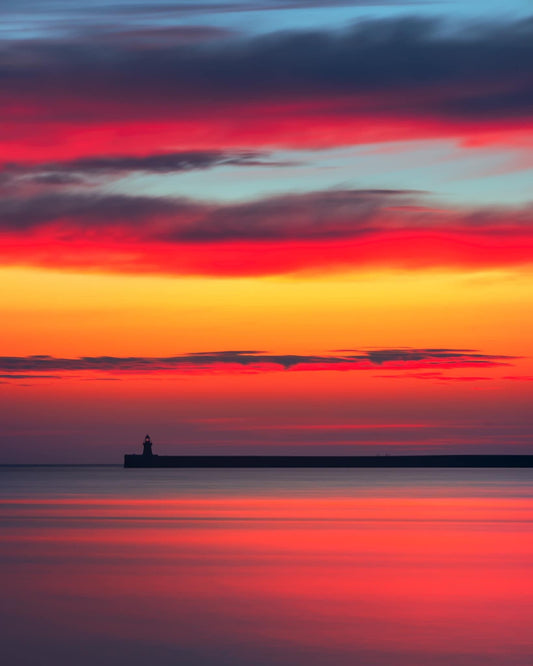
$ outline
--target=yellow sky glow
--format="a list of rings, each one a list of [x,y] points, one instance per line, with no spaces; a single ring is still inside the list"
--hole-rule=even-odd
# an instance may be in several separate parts
[[[432,272],[347,273],[342,275],[223,279],[206,278],[86,274],[24,268],[1,268],[0,281],[7,286],[0,295],[0,308],[4,314],[3,355],[49,354],[59,356],[98,355],[167,355],[205,350],[256,349],[287,353],[306,353],[349,347],[416,346],[471,347],[494,353],[528,354],[530,343],[528,332],[533,324],[532,294],[533,276],[529,273],[491,271],[474,273]]]

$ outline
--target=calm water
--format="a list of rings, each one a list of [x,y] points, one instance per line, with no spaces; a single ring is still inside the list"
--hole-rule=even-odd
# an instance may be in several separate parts
[[[232,665],[440,666],[529,666],[533,661],[533,470],[125,470],[119,467],[37,468],[0,468],[0,623],[2,663],[9,665]]]

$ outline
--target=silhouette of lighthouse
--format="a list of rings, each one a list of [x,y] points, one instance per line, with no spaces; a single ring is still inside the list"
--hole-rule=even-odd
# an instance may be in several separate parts
[[[143,456],[146,457],[150,457],[153,455],[152,450],[152,442],[149,435],[146,435],[143,444]]]

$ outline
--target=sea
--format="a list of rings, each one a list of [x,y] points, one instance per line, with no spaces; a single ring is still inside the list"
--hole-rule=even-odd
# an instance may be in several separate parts
[[[116,466],[0,466],[0,652],[2,665],[13,666],[201,666],[530,666],[533,662],[533,469],[386,469],[232,470],[126,469]]]

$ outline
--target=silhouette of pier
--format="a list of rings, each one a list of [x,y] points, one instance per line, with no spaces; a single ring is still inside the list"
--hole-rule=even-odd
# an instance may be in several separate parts
[[[162,456],[153,454],[151,438],[147,435],[144,441],[142,454],[126,454],[124,458],[124,467],[129,468],[533,468],[533,455],[524,454],[450,455],[404,455],[358,456],[306,455],[190,455]]]

